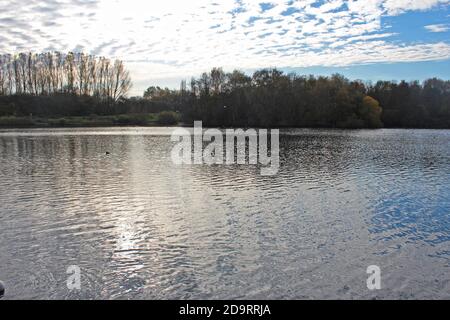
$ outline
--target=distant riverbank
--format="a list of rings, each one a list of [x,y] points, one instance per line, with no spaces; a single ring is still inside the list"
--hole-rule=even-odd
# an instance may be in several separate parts
[[[8,116],[4,117],[0,117],[0,128],[36,128],[59,127],[98,127],[121,126],[160,126],[175,125],[179,124],[180,118],[179,114],[172,112],[160,112],[162,113],[138,114],[133,114],[113,115],[103,116],[99,115],[81,116],[47,117],[35,117],[31,116],[25,117]]]
[[[0,129],[19,129],[42,128],[74,128],[119,127],[135,126],[140,127],[174,126],[187,127],[192,127],[191,123],[182,122],[181,117],[178,113],[172,112],[160,112],[162,113],[144,114],[130,114],[102,116],[98,115],[83,116],[45,117],[18,117],[14,116],[0,117]],[[310,127],[306,126],[304,127],[296,127],[299,129],[331,129],[352,130],[367,129],[369,128],[341,127],[326,127],[314,126]],[[445,127],[384,127],[379,129],[450,129]],[[229,126],[226,128],[245,128],[245,126]],[[279,129],[286,128],[297,128],[290,126],[278,126]],[[220,127],[222,126],[214,126],[204,125],[204,128]],[[266,128],[275,128],[268,125]]]

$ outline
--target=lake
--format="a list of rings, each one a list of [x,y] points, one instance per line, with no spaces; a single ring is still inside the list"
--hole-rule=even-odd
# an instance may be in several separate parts
[[[247,165],[174,165],[171,160],[170,128],[97,128],[93,129],[66,129],[0,130],[0,279],[6,283],[6,299],[373,299],[449,299],[450,292],[450,130],[318,130],[300,129],[282,130],[280,138],[280,167],[278,175],[261,177],[259,167]],[[77,265],[81,270],[81,290],[69,290],[66,285],[67,267]],[[382,290],[367,289],[367,268],[372,265],[380,266]]]

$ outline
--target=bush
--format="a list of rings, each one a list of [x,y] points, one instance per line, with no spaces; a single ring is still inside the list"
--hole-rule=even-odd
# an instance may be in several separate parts
[[[148,125],[149,122],[148,115],[144,114],[138,114],[134,115],[121,115],[117,117],[114,121],[115,124],[124,125],[141,125],[143,126]]]
[[[63,127],[67,125],[68,124],[66,120],[67,119],[61,118],[57,118],[59,119],[48,119],[48,124],[53,127]]]
[[[10,116],[6,117],[0,117],[0,126],[7,127],[26,127],[33,126],[34,124],[33,120],[29,118]]]
[[[178,124],[179,120],[179,116],[177,113],[169,111],[164,111],[160,113],[159,112],[157,119],[157,123],[161,125],[174,125]]]
[[[2,104],[2,102],[0,102],[0,117],[11,116],[13,116],[14,115],[16,111],[16,107],[14,103],[8,103]]]

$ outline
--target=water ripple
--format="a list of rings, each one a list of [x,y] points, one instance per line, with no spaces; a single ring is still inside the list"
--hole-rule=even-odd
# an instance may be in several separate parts
[[[76,299],[221,299],[402,298],[446,298],[450,285],[449,267],[450,219],[450,132],[435,130],[284,130],[280,139],[280,172],[274,177],[263,177],[256,166],[174,166],[170,160],[170,128],[106,128],[94,129],[0,131],[0,227],[0,277],[8,286],[7,299],[33,298]],[[365,288],[366,268],[372,264],[381,265],[387,286],[381,293],[371,293]],[[65,287],[69,265],[79,265],[82,270],[82,291],[72,293]]]

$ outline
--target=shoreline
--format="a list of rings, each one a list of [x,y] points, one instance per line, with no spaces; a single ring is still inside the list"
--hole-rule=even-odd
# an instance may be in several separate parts
[[[6,126],[0,125],[0,131],[14,130],[47,129],[78,129],[109,128],[161,128],[165,127],[168,128],[172,127],[187,128],[191,128],[194,126],[181,123],[168,125],[158,124],[158,123],[142,125],[138,124],[118,124],[111,123],[107,124],[96,124],[88,125],[90,124],[76,125],[40,125],[18,126]],[[278,129],[282,130],[297,129],[322,130],[351,131],[366,130],[377,131],[385,129],[394,130],[450,130],[450,128],[440,127],[433,128],[413,127],[393,127],[371,128],[350,128],[328,127],[302,127],[282,126],[274,127],[270,126],[266,127],[254,127],[232,126],[225,127],[219,126],[203,126],[204,129],[213,129],[217,128],[222,129],[241,129],[246,130],[251,128],[254,129]]]
[[[140,127],[144,128],[161,127],[193,127],[193,123],[189,124],[182,122],[180,114],[172,112],[170,118],[162,118],[161,116],[164,112],[159,113],[129,114],[107,115],[73,116],[49,117],[38,117],[30,116],[24,117],[8,116],[0,117],[0,130],[15,129],[52,129],[75,128],[96,128],[119,127]],[[343,127],[321,126],[286,126],[282,125],[274,126],[270,125],[265,127],[257,126],[238,126],[232,125],[228,126],[218,125],[203,125],[204,128],[237,129],[247,129],[251,128],[258,129],[318,129],[347,130],[351,131],[358,130],[402,129],[427,130],[449,130],[450,127],[382,127],[378,128],[362,127]]]
[[[128,126],[135,126],[150,127],[179,124],[179,115],[174,112],[172,118],[161,118],[162,113],[145,113],[143,114],[129,114],[107,115],[98,115],[94,114],[87,116],[60,116],[50,117],[28,116],[23,116],[19,117],[15,116],[8,116],[0,117],[0,129],[21,129],[44,128],[86,128]]]

